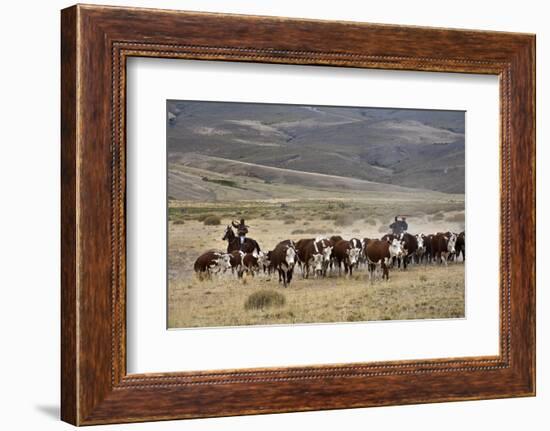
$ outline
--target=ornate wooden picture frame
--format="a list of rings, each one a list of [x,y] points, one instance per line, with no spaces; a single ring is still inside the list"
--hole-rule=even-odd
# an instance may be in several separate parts
[[[77,5],[62,11],[61,45],[62,53],[62,135],[62,237],[61,416],[64,421],[78,425],[377,406],[535,395],[535,35],[339,22]],[[500,225],[500,352],[498,356],[445,358],[439,359],[237,370],[143,374],[126,373],[126,263],[125,258],[126,60],[132,56],[184,59],[336,66],[358,68],[491,74],[500,77],[501,220]]]

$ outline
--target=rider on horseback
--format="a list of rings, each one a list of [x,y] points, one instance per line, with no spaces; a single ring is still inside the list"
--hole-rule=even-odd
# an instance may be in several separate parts
[[[238,224],[236,221],[232,221],[232,226],[237,230],[237,234],[239,238],[240,246],[240,247],[241,252],[245,241],[246,234],[248,233],[248,227],[245,223],[245,221],[243,217]]]
[[[405,216],[401,216],[401,220],[398,219],[398,216],[395,216],[394,221],[389,227],[394,235],[399,236],[408,230],[408,225],[406,221],[406,217]]]

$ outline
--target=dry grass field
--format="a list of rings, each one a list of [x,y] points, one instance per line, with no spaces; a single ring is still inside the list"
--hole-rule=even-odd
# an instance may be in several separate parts
[[[305,198],[301,195],[295,199],[268,199],[260,201],[206,202],[169,200],[169,251],[168,324],[169,328],[364,321],[464,317],[464,266],[462,262],[452,263],[447,267],[432,265],[411,266],[407,271],[391,270],[389,281],[370,281],[365,267],[358,269],[351,278],[334,274],[326,278],[304,279],[297,267],[291,284],[286,290],[278,284],[277,275],[248,277],[241,280],[227,272],[206,281],[199,281],[193,272],[193,264],[198,255],[209,249],[225,250],[227,244],[221,240],[226,226],[233,219],[244,217],[250,227],[249,236],[257,240],[264,251],[272,249],[279,241],[338,234],[345,238],[358,237],[379,238],[385,233],[393,215],[403,213],[402,208],[406,208],[411,233],[430,233],[449,230],[460,231],[464,229],[464,206],[463,195],[447,195],[446,199],[422,193],[393,194],[372,192],[362,199],[344,193],[342,199]],[[257,292],[279,298],[279,304],[245,308],[248,298]],[[207,217],[219,224],[206,225],[204,221]]]

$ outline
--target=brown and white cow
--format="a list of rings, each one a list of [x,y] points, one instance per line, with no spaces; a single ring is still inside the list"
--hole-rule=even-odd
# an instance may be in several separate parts
[[[246,272],[252,276],[254,276],[256,272],[258,272],[260,268],[259,254],[255,253],[246,253],[242,258],[242,269],[243,273]]]
[[[434,235],[431,240],[431,248],[433,259],[437,262],[441,263],[442,261],[446,266],[448,263],[448,259],[451,254],[455,253],[455,246],[457,237],[456,234],[450,233],[441,233],[441,232]]]
[[[431,263],[433,258],[432,247],[432,239],[434,235],[432,234],[427,234],[429,235],[424,235],[424,240],[423,242],[425,250],[424,253],[423,258],[426,264]]]
[[[339,275],[341,275],[341,267],[342,263],[344,264],[345,274],[349,274],[351,276],[353,272],[353,268],[357,265],[359,257],[360,257],[361,249],[354,246],[351,241],[343,240],[339,240],[335,245],[332,251],[332,255],[337,266],[338,267]]]
[[[323,255],[322,274],[324,276],[326,276],[327,270],[330,264],[332,257],[332,251],[334,246],[330,240],[326,238],[317,238],[315,243],[317,248]]]
[[[367,246],[370,241],[372,241],[372,239],[366,237],[364,238],[363,238],[361,242],[362,244],[362,251],[360,259],[359,258],[360,263],[364,263],[367,264],[367,257],[366,252]]]
[[[194,270],[200,280],[205,276],[210,277],[213,273],[217,273],[231,269],[231,255],[215,250],[209,250],[198,257],[194,264]]]
[[[403,249],[403,255],[402,259],[403,265],[403,269],[407,270],[407,265],[415,256],[418,249],[418,242],[417,237],[405,232],[400,235],[399,239],[402,245]]]
[[[403,256],[404,252],[400,238],[396,235],[392,233],[386,234],[380,240],[388,242],[388,244],[393,245],[390,249],[390,251],[393,250],[390,263],[393,268],[396,264],[399,268],[401,264],[401,260]]]
[[[266,253],[262,251],[260,251],[258,255],[258,264],[259,268],[263,270],[264,273],[268,272],[269,273],[271,272],[269,266],[270,268],[270,258],[271,250]]]
[[[425,242],[425,238],[424,234],[417,234],[416,237],[417,244],[417,248],[414,258],[415,256],[416,263],[419,264],[422,262],[424,255],[426,251]]]
[[[315,274],[319,276],[326,274],[326,267],[328,264],[332,250],[332,247],[327,239],[321,238],[317,239],[311,238],[299,240],[296,245],[297,254],[304,278],[308,278],[310,270],[313,270]]]
[[[231,269],[232,274],[237,273],[238,277],[242,277],[242,259],[245,254],[244,252],[237,250],[235,250],[230,253],[229,252]]]
[[[369,274],[369,279],[371,280],[376,277],[378,267],[382,268],[382,279],[389,280],[389,266],[391,258],[390,250],[390,243],[386,240],[373,239],[368,241],[366,249],[367,262]]]
[[[297,258],[296,248],[292,245],[294,241],[287,240],[278,244],[270,253],[269,262],[270,260],[270,268],[278,271],[280,284],[282,280],[285,289],[291,281]]]

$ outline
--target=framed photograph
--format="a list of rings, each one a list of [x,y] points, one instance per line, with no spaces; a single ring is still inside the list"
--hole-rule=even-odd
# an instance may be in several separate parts
[[[535,395],[535,35],[81,5],[62,10],[62,287],[62,420],[82,425],[528,396]]]

